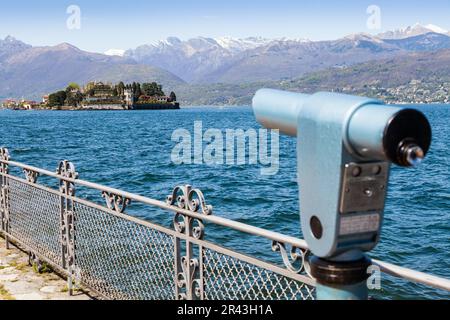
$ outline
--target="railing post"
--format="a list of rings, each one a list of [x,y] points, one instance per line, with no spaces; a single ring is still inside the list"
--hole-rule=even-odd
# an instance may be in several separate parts
[[[9,249],[9,241],[8,236],[10,229],[9,230],[10,225],[10,221],[9,208],[10,210],[9,201],[9,180],[6,175],[9,173],[9,165],[3,162],[0,164],[1,180],[1,196],[0,194],[1,200],[1,209],[0,207],[1,215],[1,227],[5,237],[6,249]],[[4,148],[0,148],[0,159],[3,161],[10,161],[10,155],[8,149]]]
[[[59,183],[60,193],[61,191],[60,202],[61,247],[62,253],[62,260],[63,268],[67,269],[68,273],[68,287],[69,295],[73,295],[73,285],[75,277],[75,241],[74,212],[73,201],[69,198],[75,195],[75,186],[73,182],[70,182],[63,178],[77,179],[78,175],[73,164],[65,160],[61,161],[57,169],[57,174],[61,176]]]
[[[202,246],[195,246],[190,239],[195,239],[202,240],[204,235],[204,226],[202,221],[179,213],[174,216],[174,227],[179,235],[175,239],[175,286],[176,299],[183,300],[204,300],[204,286],[203,271]],[[212,207],[206,205],[203,194],[200,190],[191,188],[188,184],[187,186],[177,187],[173,190],[172,194],[166,198],[169,205],[176,205],[180,208],[194,212],[201,210],[202,214],[208,215],[212,214]],[[184,240],[185,252],[184,257],[182,254],[182,240]],[[198,249],[198,254],[195,253]]]

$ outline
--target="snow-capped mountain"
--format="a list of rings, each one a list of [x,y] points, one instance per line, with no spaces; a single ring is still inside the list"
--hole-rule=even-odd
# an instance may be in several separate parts
[[[282,41],[283,42],[288,42],[305,43],[310,42],[310,40],[304,39],[291,39],[287,38],[271,39],[259,37],[238,38],[228,37],[211,38],[203,37],[194,38],[183,41],[176,37],[170,37],[166,39],[152,42],[148,44],[140,46],[134,50],[129,50],[125,53],[128,55],[132,55],[134,51],[143,51],[141,50],[156,52],[166,52],[173,49],[178,49],[183,51],[188,55],[192,55],[198,52],[212,50],[219,50],[229,54],[235,54],[265,46],[271,43]]]
[[[184,41],[175,37],[171,37],[166,39],[140,46],[133,50],[126,51],[124,56],[135,59],[138,62],[158,66],[171,72],[174,72],[188,81],[199,82],[203,82],[216,81],[221,74],[238,62],[254,51],[267,49],[275,50],[284,46],[295,46],[310,43],[310,40],[300,39],[290,39],[286,38],[274,39],[270,39],[258,37],[252,37],[241,39],[229,37],[213,38],[200,37],[189,39]]]
[[[119,49],[110,49],[103,53],[108,56],[118,56],[123,57],[126,51],[127,50]]]
[[[415,25],[404,28],[394,30],[379,34],[378,37],[382,39],[397,40],[412,37],[429,33],[435,33],[442,34],[450,36],[449,31],[442,28],[438,26],[432,24],[424,25],[419,24],[421,23],[416,23]]]
[[[450,35],[450,33],[449,31],[442,28],[438,26],[431,24],[429,24],[424,27],[436,33],[437,33]]]
[[[307,39],[291,39],[287,38],[271,39],[259,37],[250,37],[242,39],[235,38],[229,37],[222,37],[213,39],[224,49],[234,53],[237,53],[258,48],[278,41],[282,41],[285,42],[290,41],[300,43],[305,43],[311,41]]]
[[[232,52],[241,52],[247,50],[256,48],[265,44],[269,42],[270,40],[264,38],[260,38],[254,37],[255,38],[238,39],[230,37],[223,37],[214,39],[217,43],[219,45],[224,49],[228,50]]]
[[[450,37],[445,30],[433,25],[423,26],[418,24],[411,27],[389,32],[376,36],[362,33],[350,35],[337,40],[327,41],[313,41],[302,39],[291,39],[287,38],[271,39],[254,37],[239,39],[230,37],[214,38],[199,37],[187,40],[181,40],[174,37],[141,46],[133,50],[128,50],[124,56],[133,59],[139,63],[147,64],[167,70],[188,82],[200,83],[221,82],[244,82],[287,79],[330,67],[337,66],[346,66],[371,60],[381,59],[412,51],[429,51],[450,48]]]

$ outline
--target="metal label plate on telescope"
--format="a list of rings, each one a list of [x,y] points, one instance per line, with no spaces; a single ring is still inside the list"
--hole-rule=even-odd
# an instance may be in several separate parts
[[[378,231],[380,227],[380,213],[370,213],[372,214],[354,215],[348,215],[341,218],[340,225],[339,235],[342,236],[348,235],[365,233]]]
[[[373,163],[354,163],[346,164],[344,169],[342,187],[341,191],[340,210],[342,214],[359,212],[376,211],[382,211],[384,208],[389,170],[389,164],[386,162],[375,162]]]

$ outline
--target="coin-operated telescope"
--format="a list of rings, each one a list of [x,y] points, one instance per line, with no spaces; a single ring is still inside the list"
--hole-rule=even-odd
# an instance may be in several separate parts
[[[297,136],[298,177],[300,194],[300,214],[303,234],[314,257],[310,261],[311,272],[318,282],[317,292],[318,298],[362,299],[367,297],[367,268],[371,263],[363,253],[374,248],[379,241],[391,162],[403,167],[416,166],[423,160],[429,149],[431,142],[431,127],[426,117],[418,110],[385,105],[380,101],[366,98],[333,93],[322,92],[310,95],[267,89],[260,89],[253,98],[253,109],[257,120],[266,128],[277,129],[290,136]]]

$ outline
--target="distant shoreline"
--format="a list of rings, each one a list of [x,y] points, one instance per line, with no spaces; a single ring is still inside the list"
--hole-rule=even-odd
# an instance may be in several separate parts
[[[123,106],[116,106],[114,105],[110,106],[106,105],[99,107],[77,107],[63,106],[59,108],[33,108],[29,109],[21,108],[6,108],[4,107],[0,109],[4,110],[23,111],[122,111],[145,110],[177,110],[181,109],[179,102],[175,103],[160,103],[138,104],[135,105],[131,108],[127,108]]]
[[[217,109],[228,108],[252,108],[251,104],[246,104],[234,105],[223,104],[225,105],[185,105],[176,107],[162,108],[135,109],[100,109],[78,108],[73,108],[51,109],[20,109],[4,108],[0,108],[0,110],[23,111],[86,111],[130,111],[159,110],[173,110],[192,109],[196,108],[200,109],[209,108]],[[395,103],[389,102],[388,105],[395,106],[412,106],[416,107],[425,106],[450,106],[450,103],[433,102],[431,103],[418,103],[410,102],[412,103],[403,102],[399,102]]]

